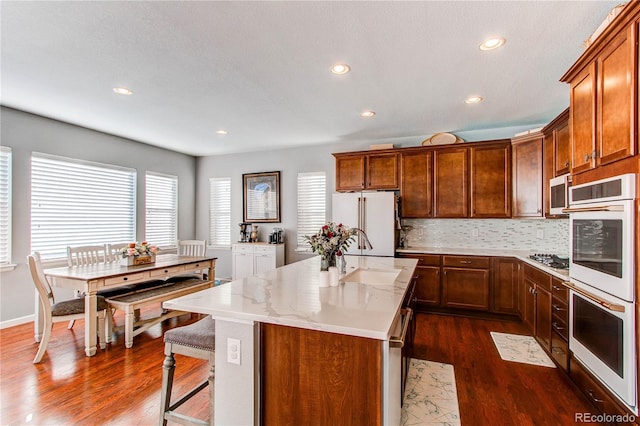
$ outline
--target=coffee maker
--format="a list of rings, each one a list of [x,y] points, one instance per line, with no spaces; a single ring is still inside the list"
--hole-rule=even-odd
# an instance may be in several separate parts
[[[239,223],[240,231],[239,240],[237,241],[243,243],[247,242],[250,242],[251,234],[251,223],[242,222],[244,223]]]
[[[284,230],[281,228],[273,228],[270,234],[269,235],[269,244],[279,244],[284,243]]]

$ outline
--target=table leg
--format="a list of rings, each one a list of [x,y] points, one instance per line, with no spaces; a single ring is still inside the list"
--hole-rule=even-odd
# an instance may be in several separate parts
[[[35,291],[35,309],[34,332],[34,338],[36,342],[40,342],[42,337],[43,332],[44,322],[43,310],[39,295],[36,289]]]
[[[97,350],[96,344],[97,346],[97,300],[95,291],[89,291],[87,287],[85,290],[85,350],[86,356],[94,356]]]

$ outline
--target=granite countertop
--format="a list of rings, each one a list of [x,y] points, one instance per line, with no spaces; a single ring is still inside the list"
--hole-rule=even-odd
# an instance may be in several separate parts
[[[438,247],[408,247],[410,248],[398,249],[395,251],[398,253],[427,254],[443,254],[458,255],[481,256],[504,257],[514,257],[565,281],[569,279],[569,270],[563,270],[549,267],[541,263],[531,259],[528,257],[535,252],[524,250],[500,249],[466,248]]]
[[[400,273],[392,283],[375,285],[363,283],[342,283],[337,287],[319,287],[320,256],[314,257],[253,276],[245,278],[165,302],[163,306],[167,308],[212,315],[219,319],[261,322],[382,340],[388,340],[393,333],[393,327],[418,260],[403,258],[347,256],[347,273],[357,268],[388,269],[401,269]]]

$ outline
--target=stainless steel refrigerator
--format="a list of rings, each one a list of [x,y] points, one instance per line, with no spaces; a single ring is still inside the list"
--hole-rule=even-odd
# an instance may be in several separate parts
[[[360,192],[356,193],[334,193],[332,200],[332,221],[351,227],[359,228],[365,232],[374,248],[368,249],[360,237],[356,235],[355,240],[349,247],[347,254],[356,255],[385,256],[394,256],[395,252],[396,230],[396,215],[397,203],[395,194],[391,192]]]

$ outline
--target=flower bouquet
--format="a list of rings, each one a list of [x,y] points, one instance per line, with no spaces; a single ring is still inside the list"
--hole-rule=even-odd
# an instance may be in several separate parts
[[[122,258],[120,264],[127,266],[131,266],[155,263],[155,257],[159,247],[150,244],[145,241],[140,243],[136,242],[129,243],[128,246],[121,248],[120,251]]]
[[[323,225],[319,232],[310,236],[304,236],[304,240],[308,241],[314,253],[318,253],[321,257],[321,270],[328,270],[329,266],[336,266],[336,255],[341,256],[348,248],[356,231],[342,224],[337,224],[333,222],[329,222]]]

